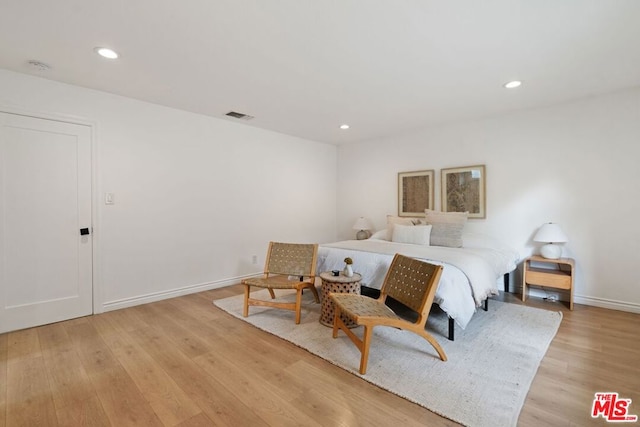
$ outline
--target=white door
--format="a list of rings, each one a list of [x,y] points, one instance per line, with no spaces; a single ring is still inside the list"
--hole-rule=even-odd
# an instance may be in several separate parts
[[[91,129],[87,126],[0,112],[0,333],[60,321],[93,313],[92,272],[91,177]]]

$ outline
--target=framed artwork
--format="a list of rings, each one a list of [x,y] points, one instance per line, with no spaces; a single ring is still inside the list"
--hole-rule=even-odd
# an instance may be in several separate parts
[[[441,170],[442,208],[442,212],[469,212],[469,218],[477,218],[482,219],[486,218],[486,170],[485,165],[469,166],[443,169]]]
[[[425,209],[433,209],[434,201],[434,170],[403,172],[398,173],[398,215],[408,217],[423,216],[425,213]]]

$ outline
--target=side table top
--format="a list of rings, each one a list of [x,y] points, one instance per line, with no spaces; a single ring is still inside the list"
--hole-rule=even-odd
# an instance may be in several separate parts
[[[533,255],[527,258],[526,257],[526,261],[530,261],[544,263],[548,263],[565,264],[570,265],[575,268],[575,260],[572,258],[567,258],[567,257],[555,259],[551,259],[545,258],[539,255]]]
[[[361,275],[355,272],[352,277],[346,277],[341,271],[338,276],[334,276],[331,271],[327,271],[320,274],[321,279],[328,282],[343,283],[347,283],[358,282],[362,279]]]

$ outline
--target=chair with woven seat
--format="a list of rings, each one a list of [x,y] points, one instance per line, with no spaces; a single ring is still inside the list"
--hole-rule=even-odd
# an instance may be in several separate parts
[[[330,293],[330,297],[335,306],[333,329],[333,338],[337,338],[338,330],[342,329],[361,352],[360,366],[359,370],[362,375],[366,373],[369,351],[374,326],[386,326],[408,330],[424,338],[433,346],[442,361],[447,361],[445,352],[432,335],[425,331],[425,326],[442,272],[443,267],[398,254],[396,254],[386,275],[381,289],[380,296],[376,299],[362,295]],[[396,315],[385,303],[388,296],[417,313],[417,319],[413,322],[404,319]],[[359,326],[365,326],[362,339],[353,333],[345,324],[340,315],[344,314]]]
[[[243,316],[247,318],[249,311],[249,306],[265,306],[294,311],[296,324],[300,324],[302,293],[305,288],[310,289],[314,296],[315,302],[319,304],[319,297],[315,285],[315,274],[318,248],[318,244],[302,244],[270,242],[266,259],[264,272],[262,277],[251,278],[243,280],[244,290],[244,297]],[[250,295],[251,287],[268,289],[271,299],[275,299],[274,289],[285,289],[296,290],[296,303],[254,299]]]

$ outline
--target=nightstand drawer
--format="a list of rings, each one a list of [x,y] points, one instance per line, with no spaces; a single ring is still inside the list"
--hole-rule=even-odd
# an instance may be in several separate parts
[[[537,268],[529,268],[526,274],[526,284],[550,287],[561,289],[571,289],[571,275],[566,272],[556,270]]]

